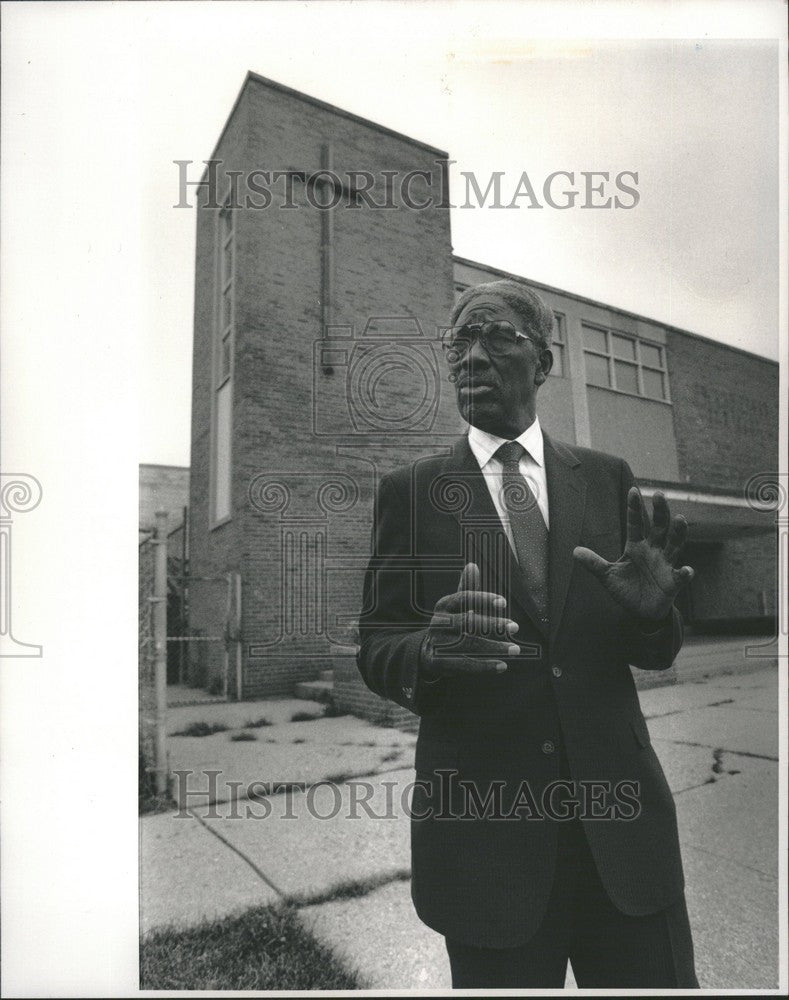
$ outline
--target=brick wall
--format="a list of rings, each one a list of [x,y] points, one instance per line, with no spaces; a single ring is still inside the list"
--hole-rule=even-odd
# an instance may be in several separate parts
[[[667,331],[667,354],[680,480],[702,488],[716,488],[744,498],[748,481],[757,474],[776,471],[778,459],[778,365],[765,359],[677,331]],[[692,584],[692,604],[694,619],[701,628],[728,619],[736,624],[762,620],[768,629],[776,610],[776,537],[769,529],[758,534],[727,537],[724,532],[714,544],[690,546],[686,558],[697,572]]]
[[[778,459],[778,365],[772,362],[692,335],[668,330],[667,355],[679,465],[680,480],[717,488],[742,496],[748,479],[757,473],[776,471]]]
[[[212,531],[208,521],[211,391],[210,365],[215,285],[215,211],[198,210],[192,419],[191,566],[196,575],[239,569],[243,579],[244,698],[291,692],[295,680],[310,678],[333,663],[333,646],[353,641],[353,619],[360,609],[362,572],[369,553],[373,494],[378,477],[392,468],[444,446],[462,431],[436,340],[438,325],[445,323],[452,304],[453,286],[448,210],[436,207],[416,212],[403,208],[395,187],[396,211],[338,207],[332,211],[334,267],[332,325],[345,328],[332,342],[332,373],[315,363],[324,336],[321,300],[322,212],[310,206],[298,183],[293,191],[297,208],[239,209],[235,214],[235,332],[232,487],[232,520]],[[253,78],[248,80],[215,154],[232,168],[316,171],[321,164],[322,146],[331,142],[334,171],[342,177],[350,170],[429,171],[436,191],[441,171],[437,152]],[[198,601],[191,604],[191,630],[216,628],[217,609]],[[365,374],[381,373],[376,401],[365,398]],[[413,400],[424,391],[427,401],[424,413],[413,413]],[[388,432],[375,414],[399,416]],[[282,198],[282,183],[272,186],[275,204]],[[391,355],[407,370],[390,367]],[[426,193],[414,182],[414,197]],[[216,650],[210,670],[219,670]],[[349,394],[357,409],[349,412]]]
[[[728,619],[740,623],[762,619],[772,619],[776,613],[776,548],[773,534],[730,538],[718,543],[689,545],[684,559],[692,565],[697,573],[692,583],[692,608],[697,625],[716,624]]]
[[[214,401],[213,354],[214,350],[218,212],[205,206],[210,193],[203,189],[197,197],[196,267],[192,380],[190,510],[190,576],[212,578],[240,569],[241,559],[240,547],[241,527],[237,514],[220,527],[213,527],[210,518],[210,475],[212,440],[211,418]],[[218,592],[219,584],[204,583],[190,588],[190,633],[199,636],[221,635],[225,622],[226,594]],[[248,163],[248,145],[245,108],[241,102],[229,120],[214,156],[222,159],[225,170],[244,170]],[[190,676],[194,683],[217,686],[221,683],[224,670],[224,645],[214,642],[190,643]],[[240,393],[234,392],[232,425],[238,426],[242,407]],[[235,692],[235,671],[230,669],[228,680],[231,697]],[[220,185],[219,200],[223,200],[226,181],[224,177]],[[238,498],[234,492],[233,503],[237,508]]]

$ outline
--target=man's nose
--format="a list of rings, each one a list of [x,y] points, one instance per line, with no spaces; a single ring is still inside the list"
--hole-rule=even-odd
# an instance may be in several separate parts
[[[472,343],[464,359],[465,366],[473,370],[482,367],[486,367],[490,365],[490,359],[485,349],[477,337]]]

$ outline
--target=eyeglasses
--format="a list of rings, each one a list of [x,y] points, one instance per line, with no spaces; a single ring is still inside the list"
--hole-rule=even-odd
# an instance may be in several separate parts
[[[517,330],[509,321],[493,320],[483,323],[467,324],[447,330],[443,338],[442,345],[447,361],[450,365],[456,365],[460,363],[478,339],[490,357],[501,357],[512,353],[521,339],[535,343],[533,338]]]

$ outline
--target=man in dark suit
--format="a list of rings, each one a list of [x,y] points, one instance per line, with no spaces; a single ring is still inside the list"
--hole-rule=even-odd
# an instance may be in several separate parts
[[[454,988],[563,987],[569,959],[579,986],[609,988],[697,988],[674,804],[641,712],[629,665],[656,670],[669,668],[682,643],[682,623],[673,598],[692,575],[691,567],[673,568],[688,527],[680,517],[671,520],[665,497],[655,493],[651,520],[624,460],[553,440],[539,428],[536,394],[551,369],[552,312],[537,295],[515,282],[498,281],[468,289],[456,305],[444,347],[460,411],[470,430],[447,457],[425,459],[382,478],[376,497],[374,551],[366,574],[358,666],[369,688],[420,715],[412,814],[412,895],[419,918],[446,937]]]

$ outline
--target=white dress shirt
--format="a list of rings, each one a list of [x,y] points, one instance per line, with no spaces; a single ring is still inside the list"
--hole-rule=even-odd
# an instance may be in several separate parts
[[[513,552],[516,552],[508,514],[501,501],[503,463],[497,458],[493,457],[498,448],[508,440],[488,433],[471,425],[468,434],[469,445],[478,462],[485,479],[495,508],[501,521]],[[536,416],[534,422],[515,440],[526,449],[519,462],[519,471],[523,475],[536,498],[545,523],[549,527],[549,517],[547,483],[544,460],[544,442],[539,420]]]

